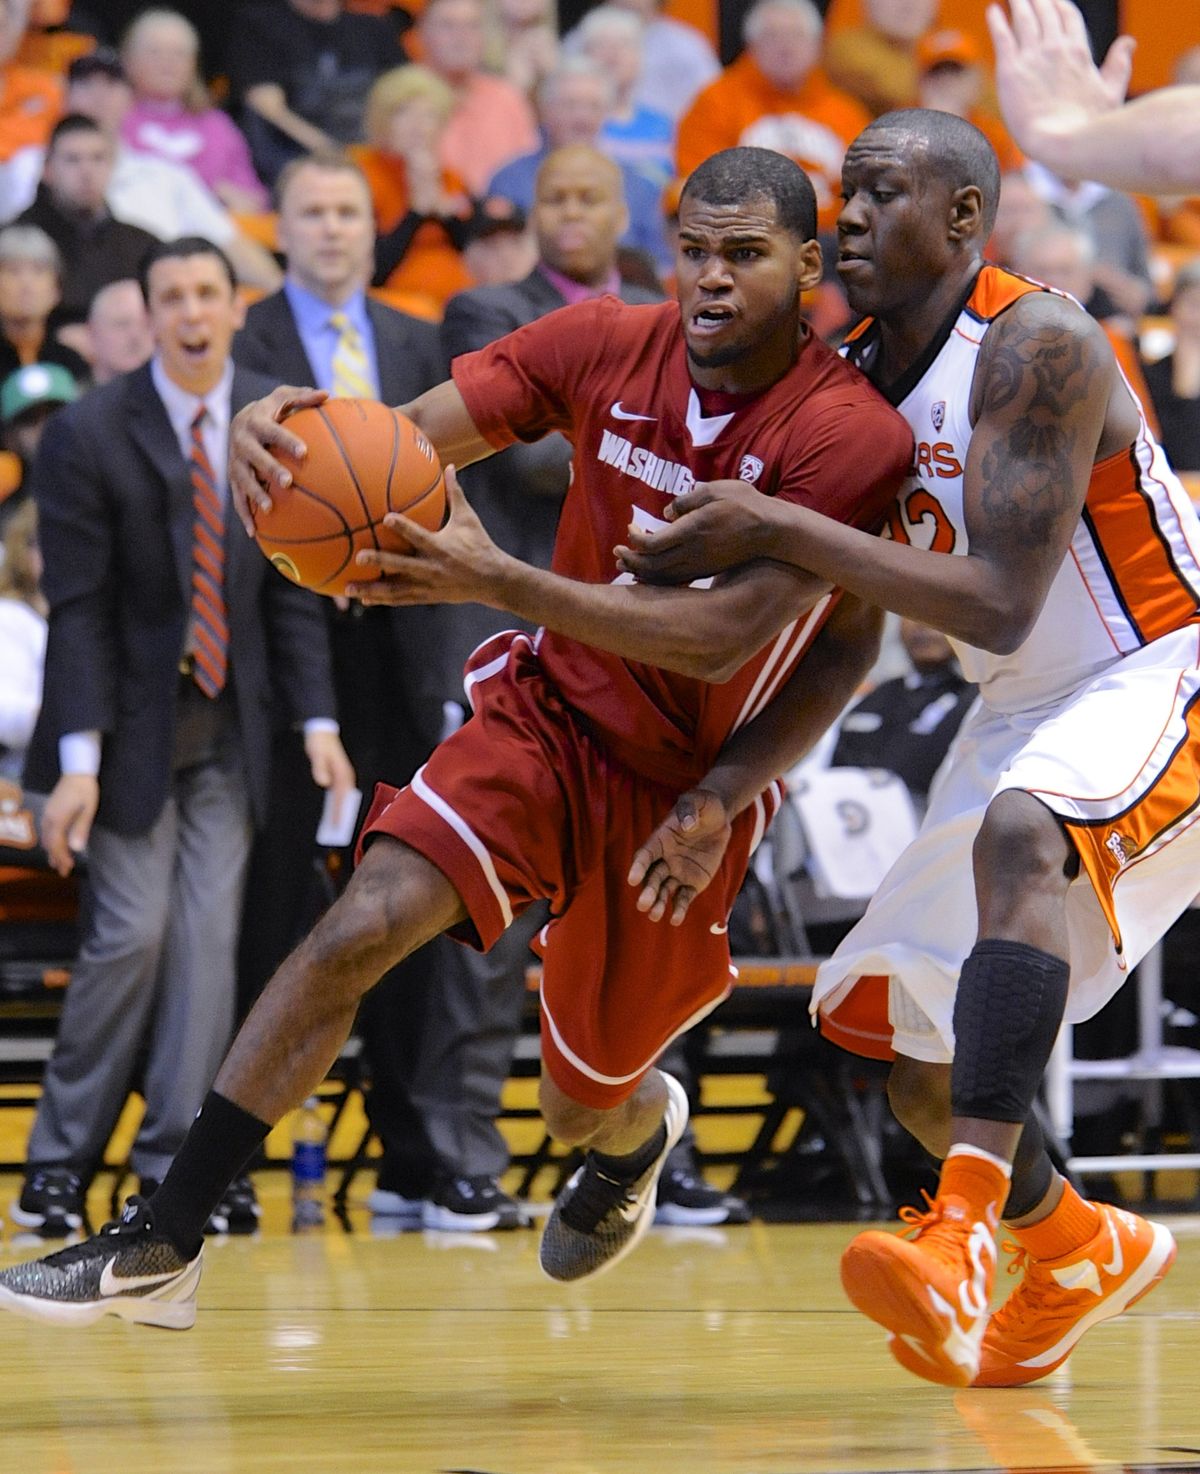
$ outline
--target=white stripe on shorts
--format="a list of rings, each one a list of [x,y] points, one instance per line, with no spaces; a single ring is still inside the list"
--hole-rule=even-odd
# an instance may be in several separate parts
[[[543,992],[540,999],[541,1008],[555,1044],[560,1053],[580,1074],[600,1084],[617,1086],[627,1084],[645,1074],[671,1042],[690,1029],[726,999],[733,982],[717,997],[703,1005],[665,1040],[646,1063],[626,1075],[616,1076],[607,1075],[591,1067],[574,1052],[565,1041],[549,1009]]]
[[[511,925],[514,919],[511,904],[504,888],[499,879],[491,856],[483,842],[461,815],[430,787],[423,777],[425,770],[423,765],[411,779],[412,791],[448,824],[469,848],[477,861],[488,885],[497,901],[505,928]]]

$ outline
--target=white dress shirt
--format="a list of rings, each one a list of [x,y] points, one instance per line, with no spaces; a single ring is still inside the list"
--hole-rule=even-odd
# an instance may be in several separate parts
[[[184,461],[190,463],[192,452],[192,425],[201,406],[208,412],[200,430],[205,450],[214,472],[217,492],[230,516],[227,472],[229,435],[231,416],[231,394],[234,370],[232,361],[228,361],[217,384],[205,396],[198,396],[178,386],[165,372],[159,355],[155,354],[150,363],[151,380],[163,405]],[[101,735],[98,731],[64,734],[59,741],[60,769],[64,775],[97,775],[100,769]],[[304,733],[340,730],[333,718],[311,718],[303,724]]]

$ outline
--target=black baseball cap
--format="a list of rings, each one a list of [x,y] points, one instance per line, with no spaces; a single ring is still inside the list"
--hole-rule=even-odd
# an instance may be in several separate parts
[[[113,80],[122,81],[126,80],[119,54],[112,47],[100,46],[91,52],[77,57],[71,61],[67,70],[68,83],[85,81],[97,75],[103,75]]]
[[[478,203],[470,217],[464,223],[464,234],[468,243],[484,239],[503,232],[518,234],[525,232],[527,221],[526,213],[516,204],[502,197],[492,196]]]

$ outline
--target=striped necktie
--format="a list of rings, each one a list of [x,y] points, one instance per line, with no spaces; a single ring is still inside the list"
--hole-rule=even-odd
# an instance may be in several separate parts
[[[202,405],[192,421],[190,470],[194,512],[191,620],[191,638],[194,678],[202,693],[213,699],[220,694],[226,682],[228,635],[224,594],[224,506],[217,489],[213,469],[203,442],[202,427],[208,413]]]
[[[330,324],[340,335],[332,360],[332,396],[339,397],[370,399],[374,397],[364,346],[358,330],[345,313],[336,311],[330,318]]]

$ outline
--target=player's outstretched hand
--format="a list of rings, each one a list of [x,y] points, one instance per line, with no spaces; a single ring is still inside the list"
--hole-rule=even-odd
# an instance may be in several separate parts
[[[328,397],[325,391],[291,386],[280,386],[263,399],[249,403],[235,415],[230,426],[229,447],[229,482],[236,512],[248,535],[254,536],[253,508],[270,511],[270,488],[285,489],[291,482],[291,475],[275,458],[271,451],[280,449],[297,459],[303,458],[306,448],[298,437],[284,428],[281,421],[294,410],[319,405]]]
[[[710,884],[722,860],[731,836],[731,822],[721,798],[709,790],[693,789],[680,796],[673,809],[634,856],[627,883],[640,889],[636,907],[657,923],[670,911],[670,925],[681,925],[694,898]]]
[[[1018,146],[1035,158],[1042,158],[1058,137],[1068,136],[1087,126],[1092,119],[1121,105],[1131,76],[1134,42],[1129,36],[1116,39],[1099,69],[1094,65],[1082,13],[1071,0],[1009,0],[1011,22],[999,4],[990,4],[986,13],[996,58],[996,84],[1005,121]]]
[[[666,514],[673,526],[644,530],[631,525],[628,531],[629,542],[614,549],[619,568],[647,583],[681,584],[724,571],[769,554],[768,546],[773,500],[741,480],[725,480],[696,484],[691,491],[669,503]]]
[[[388,514],[383,524],[411,544],[411,551],[400,554],[377,549],[359,552],[355,563],[366,571],[378,568],[384,577],[349,585],[346,592],[366,605],[411,605],[436,603],[491,602],[490,594],[498,588],[506,568],[515,563],[491,539],[463,493],[453,466],[445,467],[448,519],[438,531],[433,532],[399,513]]]

